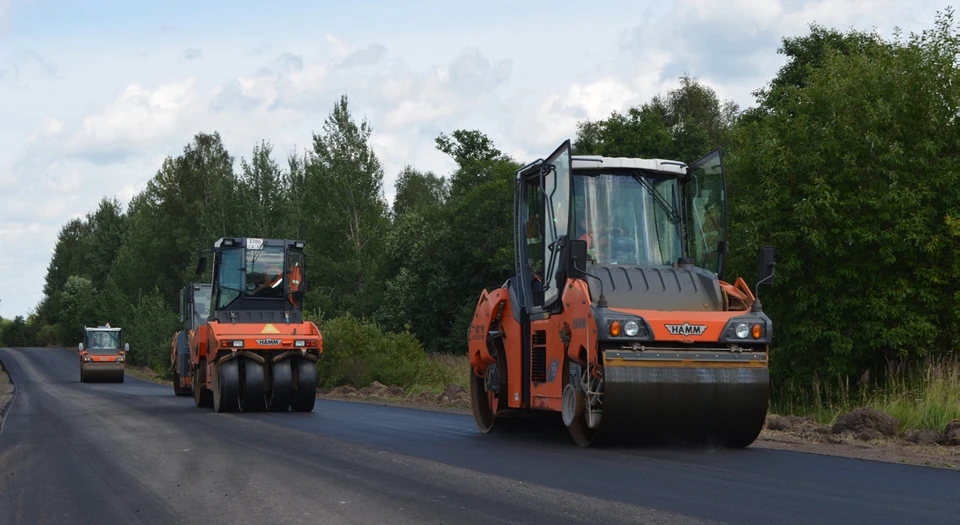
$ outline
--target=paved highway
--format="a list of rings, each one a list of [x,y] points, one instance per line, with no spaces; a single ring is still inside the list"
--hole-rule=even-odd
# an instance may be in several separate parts
[[[575,523],[904,524],[960,524],[960,472],[764,449],[728,450],[678,449],[578,449],[561,433],[505,437],[478,434],[469,415],[320,400],[312,414],[219,414],[194,407],[191,397],[174,397],[172,389],[128,377],[123,384],[81,384],[76,354],[63,349],[0,349],[0,358],[18,389],[0,433],[0,523],[34,524],[49,523],[336,523]]]

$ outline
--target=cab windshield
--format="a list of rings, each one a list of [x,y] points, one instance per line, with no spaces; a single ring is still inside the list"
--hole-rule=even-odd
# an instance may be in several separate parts
[[[114,353],[121,348],[120,334],[119,331],[92,331],[87,333],[87,345],[86,349],[91,353]]]
[[[288,275],[299,276],[295,270],[302,266],[302,254],[292,252],[286,262],[284,258],[284,248],[280,246],[266,246],[261,249],[251,249],[241,248],[225,249],[222,253],[221,267],[219,273],[219,285],[220,289],[218,307],[223,308],[239,296],[261,298],[283,298],[288,293],[297,289],[300,283],[298,278],[294,282],[286,283]],[[285,271],[285,263],[290,267]]]
[[[658,177],[635,171],[618,172],[574,173],[574,220],[572,237],[585,240],[588,246],[588,253],[595,263],[603,264],[647,266],[670,265],[681,256],[680,223],[678,211],[679,191],[677,179],[672,177]]]

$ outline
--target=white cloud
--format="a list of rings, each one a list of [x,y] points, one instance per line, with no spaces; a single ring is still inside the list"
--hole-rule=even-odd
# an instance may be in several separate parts
[[[194,89],[195,82],[192,78],[161,85],[152,90],[136,84],[127,86],[114,103],[101,111],[89,114],[82,119],[75,135],[65,143],[67,151],[72,152],[107,149],[132,149],[170,137],[190,114],[198,97]]]

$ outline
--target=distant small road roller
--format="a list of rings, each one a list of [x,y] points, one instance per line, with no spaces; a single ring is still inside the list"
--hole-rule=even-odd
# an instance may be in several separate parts
[[[123,382],[124,378],[126,354],[129,350],[129,344],[123,341],[123,330],[107,324],[99,327],[84,327],[84,341],[79,344],[80,372],[80,379],[82,383],[105,382]]]

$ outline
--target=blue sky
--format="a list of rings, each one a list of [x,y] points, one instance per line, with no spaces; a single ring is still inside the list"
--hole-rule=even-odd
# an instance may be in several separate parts
[[[676,85],[678,75],[688,73],[742,107],[753,105],[751,92],[770,80],[784,61],[775,53],[782,37],[805,34],[811,21],[838,28],[919,31],[932,26],[935,14],[950,4],[929,1],[855,0],[732,0],[721,4],[707,0],[574,2],[570,1],[481,2],[421,1],[260,2],[0,0],[0,243],[0,317],[26,314],[41,300],[44,275],[61,225],[94,209],[101,196],[117,197],[124,205],[155,174],[165,156],[178,154],[195,133],[218,131],[238,163],[262,139],[270,140],[281,163],[294,148],[305,148],[340,95],[346,92],[355,118],[368,118],[374,128],[372,143],[385,168],[384,196],[392,202],[394,178],[405,164],[447,175],[452,163],[433,147],[436,134],[460,128],[481,129],[518,160],[540,157],[574,134],[576,122],[626,109]]]

